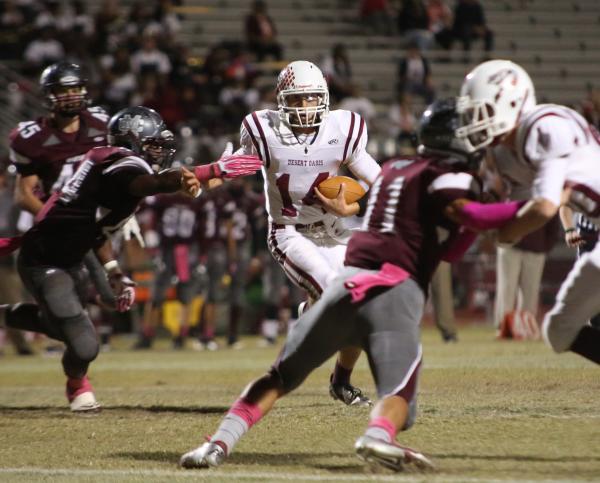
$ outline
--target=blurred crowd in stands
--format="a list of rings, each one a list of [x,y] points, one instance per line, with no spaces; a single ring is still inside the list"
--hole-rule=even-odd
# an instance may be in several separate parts
[[[82,0],[5,0],[0,3],[0,60],[24,76],[16,90],[37,94],[37,78],[44,67],[62,59],[80,64],[87,72],[92,99],[111,114],[128,105],[142,105],[156,109],[179,138],[178,161],[184,163],[206,162],[218,158],[228,140],[235,140],[242,118],[250,111],[275,107],[275,75],[286,62],[284,45],[279,41],[277,28],[263,0],[248,2],[248,10],[241,28],[245,30],[244,41],[225,39],[209,48],[203,58],[194,55],[179,36],[182,26],[182,0],[135,1],[124,9],[118,0],[101,0],[97,11],[88,12],[88,3]],[[351,57],[345,44],[335,44],[329,52],[321,52],[320,66],[328,81],[333,106],[358,112],[368,123],[371,136],[385,136],[406,153],[414,153],[418,113],[413,106],[413,97],[418,97],[424,106],[437,96],[428,52],[435,48],[436,62],[448,60],[443,54],[458,42],[467,55],[474,41],[481,41],[485,56],[493,50],[494,34],[487,24],[480,0],[443,0],[357,0],[351,3],[366,34],[402,37],[406,55],[398,61],[395,97],[383,110],[371,102],[353,76]],[[198,215],[192,227],[196,246],[191,250],[200,254],[193,275],[195,294],[207,295],[207,285],[218,283],[217,294],[208,301],[234,300],[229,319],[228,345],[236,345],[239,322],[243,318],[255,333],[262,319],[272,322],[263,335],[272,342],[278,326],[289,319],[303,295],[288,284],[266,249],[266,219],[261,198],[261,180],[257,178],[236,187],[222,199],[208,196],[193,208]],[[147,249],[133,246],[123,250],[125,264],[138,278],[141,305],[133,314],[141,331],[143,345],[153,336],[153,303],[149,289],[161,263],[161,244],[166,239],[156,227],[163,226],[152,204],[139,214]],[[12,172],[6,162],[0,164],[0,236],[13,235],[18,211],[12,203]],[[592,93],[579,109],[597,127],[600,122],[600,94]],[[212,251],[223,258],[219,270],[207,283],[207,273],[211,270],[206,254]],[[0,260],[1,281],[17,281],[10,260]],[[209,326],[199,332],[201,348],[210,348],[214,329]],[[175,343],[186,332],[187,319],[173,332]],[[243,279],[242,287],[232,287],[232,279]],[[268,77],[270,82],[257,82],[262,78]],[[238,255],[232,258],[231,245]],[[191,321],[198,316],[185,314]]]

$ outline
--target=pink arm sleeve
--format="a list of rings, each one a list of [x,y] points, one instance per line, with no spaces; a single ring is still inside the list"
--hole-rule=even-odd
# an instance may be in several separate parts
[[[442,260],[451,263],[455,262],[461,259],[464,254],[473,243],[477,237],[477,233],[467,229],[463,229],[453,241],[445,250],[442,256]]]
[[[470,202],[463,206],[460,216],[462,225],[470,229],[478,231],[492,229],[501,227],[515,216],[519,210],[525,203],[525,201],[512,201],[510,202],[484,204],[476,202]]]

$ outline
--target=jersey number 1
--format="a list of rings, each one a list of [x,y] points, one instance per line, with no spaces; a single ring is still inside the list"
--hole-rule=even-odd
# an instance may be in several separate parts
[[[283,206],[281,212],[282,216],[293,217],[297,217],[297,211],[293,204],[289,191],[289,186],[290,174],[284,174],[276,179],[276,184],[281,196]],[[329,177],[329,172],[322,172],[317,175],[306,194],[302,199],[302,203],[309,206],[314,204],[317,200],[314,190],[320,183]]]

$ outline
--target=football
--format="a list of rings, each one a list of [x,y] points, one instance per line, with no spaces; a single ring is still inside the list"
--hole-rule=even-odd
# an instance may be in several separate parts
[[[357,201],[365,195],[365,189],[361,186],[357,180],[346,176],[333,176],[321,182],[318,186],[319,191],[326,197],[330,199],[333,199],[337,197],[341,188],[341,184],[344,183],[345,187],[345,198],[347,203],[352,203]]]

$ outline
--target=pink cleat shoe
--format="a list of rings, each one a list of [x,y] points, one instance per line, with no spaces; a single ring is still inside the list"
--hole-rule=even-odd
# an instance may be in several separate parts
[[[97,402],[87,375],[80,379],[68,378],[66,385],[66,395],[69,402],[71,411],[80,413],[85,412],[96,412],[101,409],[101,405]]]

